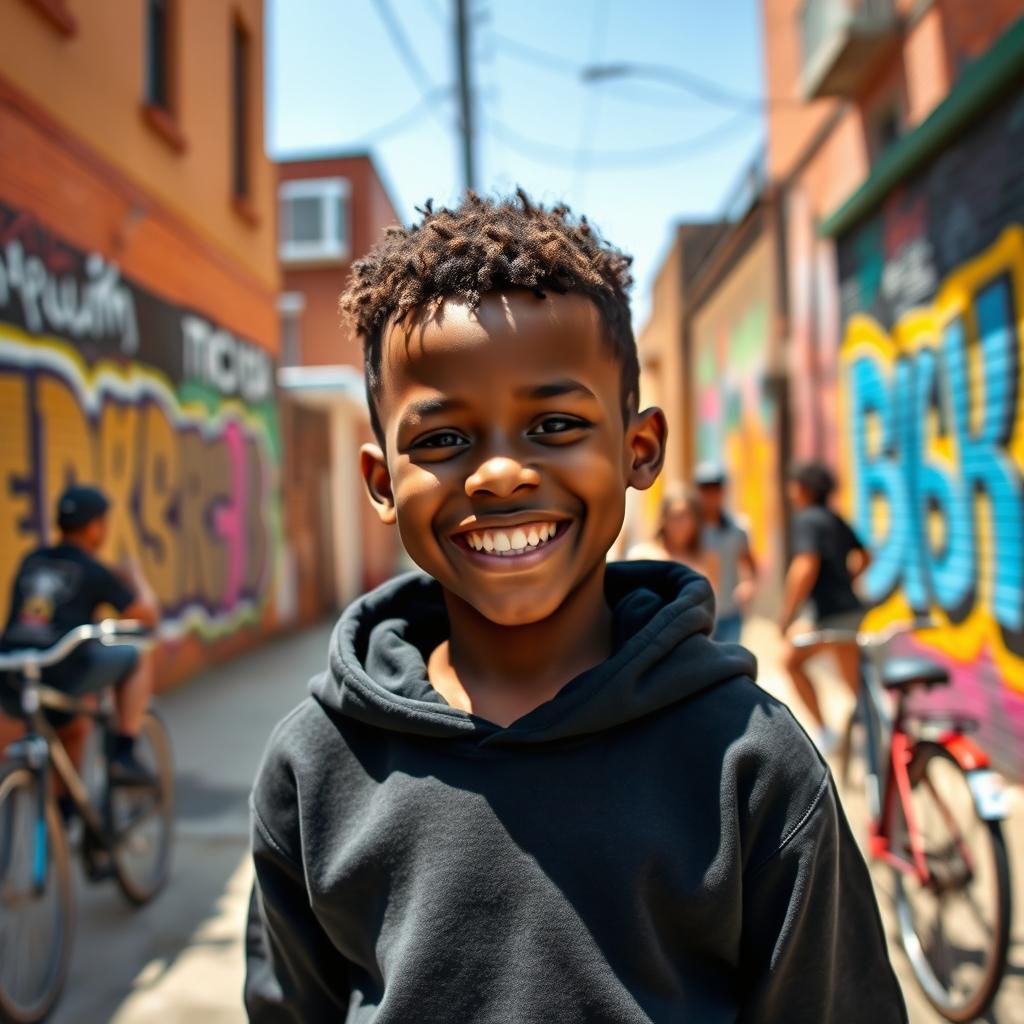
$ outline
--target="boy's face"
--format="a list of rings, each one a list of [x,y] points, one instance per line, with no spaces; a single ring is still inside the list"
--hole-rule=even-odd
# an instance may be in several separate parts
[[[487,294],[476,312],[458,300],[447,300],[438,311],[390,328],[383,337],[379,410],[387,455],[371,444],[362,450],[362,468],[372,500],[384,522],[396,522],[409,555],[445,588],[495,623],[514,627],[550,617],[603,560],[622,526],[626,486],[645,488],[654,482],[663,460],[665,427],[661,410],[650,410],[623,424],[620,366],[603,336],[603,325],[596,307],[583,295],[554,295],[541,299],[523,290]]]

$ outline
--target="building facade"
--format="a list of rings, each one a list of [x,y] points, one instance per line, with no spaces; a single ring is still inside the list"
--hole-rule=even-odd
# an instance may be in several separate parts
[[[0,437],[0,616],[7,617],[9,583],[23,554],[55,536],[54,505],[68,483],[98,483],[113,500],[106,561],[137,561],[154,588],[164,609],[158,675],[162,685],[255,641],[277,624],[281,543],[280,432],[275,378],[278,342],[274,180],[263,150],[263,14],[261,0],[213,0],[198,5],[175,0],[17,0],[5,4],[0,42]]]
[[[368,153],[292,158],[276,165],[280,224],[278,251],[283,284],[279,304],[282,344],[280,379],[286,452],[284,492],[289,527],[285,558],[299,618],[305,620],[346,605],[359,594],[393,574],[398,553],[396,531],[381,526],[366,497],[358,463],[360,446],[373,440],[363,382],[363,360],[360,342],[339,317],[338,301],[354,261],[366,254],[387,228],[400,221],[380,174]]]
[[[685,379],[678,416],[692,441],[687,459],[715,457],[732,468],[735,503],[754,524],[755,547],[775,553],[777,573],[787,560],[787,512],[780,498],[789,460],[819,458],[834,467],[841,482],[840,504],[875,556],[863,586],[871,607],[868,628],[926,613],[940,628],[904,643],[947,665],[954,685],[926,698],[935,709],[965,711],[979,719],[982,741],[1009,774],[1024,778],[1024,320],[1024,0],[766,0],[763,6],[768,132],[764,182],[754,209],[770,210],[758,242],[746,247],[752,214],[728,216],[717,250],[743,255],[706,258],[696,276],[708,285],[678,284],[675,338]]]

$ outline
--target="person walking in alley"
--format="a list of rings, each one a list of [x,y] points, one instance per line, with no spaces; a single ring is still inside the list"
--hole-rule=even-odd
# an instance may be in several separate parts
[[[110,605],[120,617],[155,626],[160,619],[157,599],[136,566],[129,564],[116,571],[103,564],[97,557],[107,537],[109,501],[102,491],[92,486],[71,486],[63,493],[57,505],[58,543],[31,551],[22,561],[13,581],[8,621],[0,641],[0,649],[48,647],[76,627],[93,622],[99,608]],[[135,743],[151,694],[151,675],[147,661],[134,646],[88,641],[61,663],[43,670],[43,683],[73,695],[84,695],[113,686],[116,692],[118,735],[109,769],[112,780],[123,783],[152,783],[155,777],[135,756]],[[68,715],[49,713],[63,725],[60,736],[75,765],[79,767],[89,724],[87,720],[68,721]]]
[[[751,551],[747,533],[725,509],[725,497],[728,478],[723,467],[717,463],[703,462],[696,467],[694,475],[703,523],[702,545],[717,566],[716,597],[716,609],[717,613],[714,639],[723,642],[739,643],[741,637],[744,612],[753,598],[756,586],[757,567]]]
[[[246,1006],[253,1024],[313,1022],[514,1024],[678,1021],[894,1024],[907,1021],[867,870],[840,807],[828,767],[785,707],[754,684],[755,658],[739,646],[712,643],[713,597],[707,579],[677,561],[606,563],[624,518],[626,490],[651,487],[664,461],[667,422],[658,408],[639,409],[639,367],[628,298],[630,260],[564,206],[544,208],[522,194],[501,201],[468,194],[454,210],[425,207],[420,224],[392,230],[355,268],[342,304],[364,344],[369,409],[377,442],[362,447],[361,468],[371,503],[422,570],[389,582],[349,606],[334,631],[326,670],[312,681],[310,695],[272,733],[251,796],[254,883],[247,934]]]
[[[826,466],[815,462],[805,462],[792,467],[788,484],[788,496],[795,514],[792,523],[792,559],[786,575],[783,604],[779,624],[786,637],[803,612],[811,619],[811,629],[855,629],[863,616],[863,607],[853,588],[854,581],[869,567],[870,555],[847,522],[828,505],[836,484],[835,478]],[[860,683],[859,649],[854,642],[833,642],[799,647],[787,640],[782,659],[795,688],[817,727],[815,740],[824,755],[832,754],[838,746],[838,736],[825,722],[816,691],[805,669],[806,662],[822,653],[830,653],[835,659],[843,679],[856,696]]]
[[[714,552],[708,550],[703,541],[703,525],[700,501],[696,495],[677,485],[667,487],[661,503],[658,529],[653,539],[633,546],[626,555],[629,560],[670,560],[686,565],[705,576],[711,584],[713,589],[717,591],[718,568]]]

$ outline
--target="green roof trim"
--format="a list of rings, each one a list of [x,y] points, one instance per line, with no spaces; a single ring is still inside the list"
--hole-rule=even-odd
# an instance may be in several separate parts
[[[845,232],[874,209],[890,191],[944,147],[946,143],[1018,80],[1024,79],[1024,17],[1018,21],[980,58],[968,68],[943,102],[916,128],[892,146],[861,186],[818,227],[818,234],[824,237],[834,237]]]

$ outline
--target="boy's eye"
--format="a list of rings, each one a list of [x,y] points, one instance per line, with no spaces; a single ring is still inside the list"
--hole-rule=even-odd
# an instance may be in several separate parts
[[[429,435],[415,442],[411,447],[415,449],[437,449],[464,446],[469,443],[462,435],[450,430],[444,430]]]
[[[554,415],[546,417],[537,423],[530,431],[530,435],[542,435],[559,434],[588,426],[588,422],[576,417],[561,415]]]

